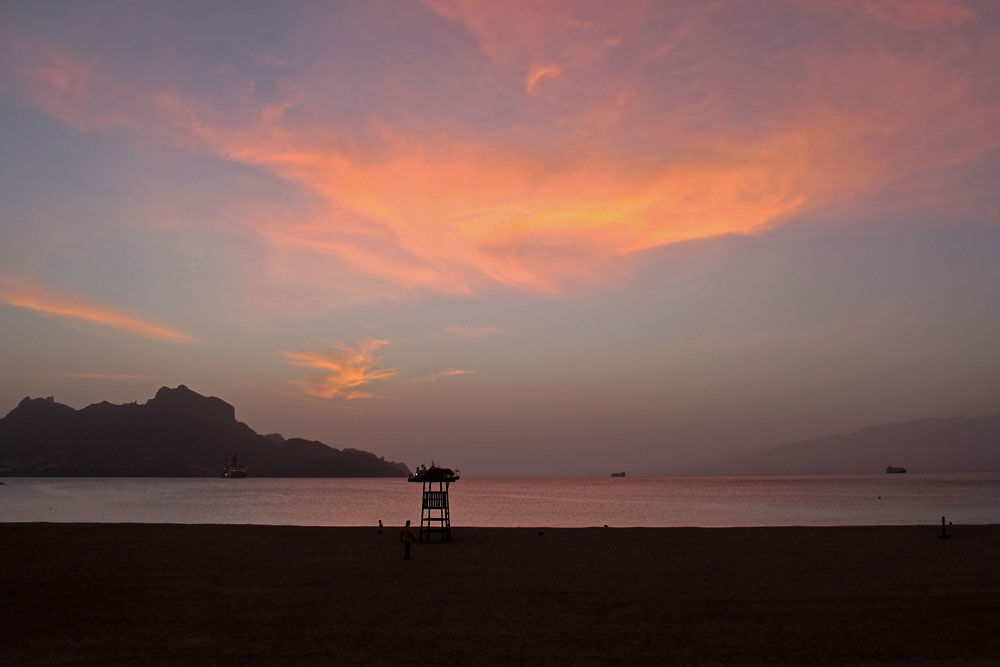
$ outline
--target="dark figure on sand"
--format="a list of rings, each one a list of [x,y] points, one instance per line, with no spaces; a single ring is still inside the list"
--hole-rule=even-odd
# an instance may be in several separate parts
[[[405,525],[401,530],[400,539],[404,546],[404,559],[409,559],[410,557],[411,546],[415,539],[414,535],[410,527],[410,520],[407,520]]]
[[[379,519],[378,522],[378,533],[381,534],[382,534],[383,526],[381,519]]]

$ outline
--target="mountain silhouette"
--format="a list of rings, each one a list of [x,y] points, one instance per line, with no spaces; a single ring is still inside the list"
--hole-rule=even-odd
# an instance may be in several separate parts
[[[1000,414],[980,417],[927,418],[898,423],[890,423],[858,431],[783,444],[754,454],[739,457],[712,472],[726,474],[827,474],[882,473],[887,466],[902,466],[913,472],[967,472],[1000,470]]]
[[[226,454],[237,454],[253,476],[322,477],[396,477],[409,475],[408,467],[357,449],[335,449],[321,442],[295,438],[285,439],[279,434],[260,435],[245,424],[236,420],[234,407],[219,398],[203,396],[181,384],[175,388],[162,387],[146,404],[131,403],[119,405],[101,401],[77,411],[50,398],[24,398],[0,423],[0,474],[30,476],[68,475],[77,476],[212,476],[221,474]]]

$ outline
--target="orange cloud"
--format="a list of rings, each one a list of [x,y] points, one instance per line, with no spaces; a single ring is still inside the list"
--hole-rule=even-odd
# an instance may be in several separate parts
[[[448,377],[461,375],[474,374],[475,370],[455,369],[449,369],[447,370],[416,378],[409,381],[412,383],[421,384],[434,382],[438,379],[444,377]]]
[[[162,341],[177,343],[191,343],[198,342],[197,338],[172,326],[144,319],[132,314],[79,298],[53,292],[39,286],[2,278],[0,282],[0,301],[11,306],[31,310],[60,318],[91,323],[120,330],[131,334]]]
[[[373,394],[359,388],[374,381],[398,375],[397,369],[379,367],[381,360],[373,353],[390,342],[386,340],[369,339],[354,348],[342,343],[335,343],[330,350],[308,352],[287,351],[282,354],[290,364],[301,367],[319,369],[321,373],[313,377],[295,382],[305,393],[322,398],[343,398],[349,400],[363,398],[374,398]]]
[[[865,178],[866,170],[829,153],[848,148],[815,125],[785,128],[782,132],[748,142],[706,146],[680,163],[639,166],[620,154],[540,157],[530,150],[479,142],[467,143],[448,136],[418,137],[391,133],[383,137],[386,157],[354,157],[331,143],[316,142],[311,153],[248,136],[231,137],[219,149],[231,159],[266,168],[286,179],[302,184],[334,206],[329,215],[319,215],[306,222],[270,224],[255,229],[274,245],[327,255],[396,284],[465,294],[493,281],[530,290],[558,292],[568,283],[586,279],[611,258],[662,244],[723,233],[751,232],[800,208],[811,197],[814,201],[834,187],[851,187]],[[836,162],[841,173],[826,172],[818,183],[816,162]],[[368,222],[360,227],[343,216],[346,209]]]
[[[559,76],[561,72],[560,67],[553,65],[546,65],[544,66],[535,66],[531,68],[525,80],[525,88],[527,92],[531,93],[538,84],[540,80],[547,77],[552,78]]]
[[[670,29],[647,36],[641,7],[586,14],[573,4],[515,5],[434,0],[428,6],[474,36],[478,47],[518,90],[532,91],[558,72],[560,97],[543,101],[524,95],[531,108],[547,105],[541,121],[488,131],[449,118],[417,117],[390,126],[374,108],[354,125],[306,113],[292,121],[287,110],[315,99],[291,87],[287,102],[256,103],[236,96],[238,112],[221,113],[226,98],[207,100],[168,86],[127,85],[84,56],[73,57],[60,48],[40,49],[21,66],[26,94],[48,112],[80,128],[123,127],[268,172],[313,194],[315,206],[283,215],[246,214],[238,224],[285,257],[321,258],[370,290],[372,280],[403,290],[474,294],[497,284],[553,294],[618,275],[631,253],[670,243],[728,233],[755,233],[805,213],[831,209],[857,198],[932,177],[937,183],[910,189],[942,200],[959,166],[979,160],[1000,146],[996,105],[947,50],[930,46],[917,58],[890,42],[894,31],[844,46],[838,38],[802,40],[776,56],[748,39],[735,49],[711,20],[675,21]],[[946,24],[968,10],[961,5],[928,0],[892,10]],[[857,13],[811,2],[791,8],[858,22]],[[746,77],[767,69],[745,63],[758,56],[776,73],[748,87]],[[877,4],[843,1],[867,16]],[[315,283],[329,283],[320,270]]]

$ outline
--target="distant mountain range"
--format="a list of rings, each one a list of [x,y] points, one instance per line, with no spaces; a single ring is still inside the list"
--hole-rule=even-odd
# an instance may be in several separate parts
[[[77,410],[48,398],[24,398],[0,423],[0,475],[41,476],[58,475],[91,476],[221,476],[226,454],[235,454],[248,466],[250,476],[294,477],[404,477],[410,472],[406,464],[389,461],[368,452],[355,449],[334,449],[321,442],[296,438],[285,439],[279,434],[260,435],[244,423],[235,420],[235,407],[218,398],[203,396],[180,384],[175,390],[164,386],[145,404],[132,403],[120,405],[102,402]]]
[[[759,474],[764,475],[803,474],[880,473],[888,466],[902,466],[914,472],[1000,471],[1000,413],[990,416],[923,419],[882,425],[854,432],[783,444],[757,453],[736,458],[715,470],[716,474]]]
[[[237,454],[252,476],[293,477],[404,477],[410,472],[407,466],[358,449],[335,449],[321,442],[272,434],[260,435],[244,423],[236,421],[234,407],[219,398],[203,396],[181,385],[173,389],[163,386],[149,402],[118,405],[102,401],[77,410],[48,398],[24,398],[0,423],[0,475],[41,476],[220,476],[226,454]],[[854,432],[788,443],[730,460],[707,471],[716,474],[757,474],[764,475],[881,473],[889,465],[905,467],[912,472],[1000,471],[1000,414],[988,416],[926,419],[887,424]]]

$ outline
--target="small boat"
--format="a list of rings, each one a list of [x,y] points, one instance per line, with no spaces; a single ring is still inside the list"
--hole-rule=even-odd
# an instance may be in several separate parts
[[[622,478],[626,477],[626,474],[623,470],[622,472],[614,472],[609,475],[613,478]]]
[[[906,467],[895,467],[890,465],[884,470],[888,474],[902,474],[907,472]]]
[[[408,476],[408,482],[440,481],[447,482],[455,482],[460,478],[457,470],[442,467],[436,464],[432,461],[430,468],[423,464],[416,469],[416,471]]]
[[[222,474],[222,478],[246,478],[248,473],[247,466],[239,462],[236,454],[233,455],[231,461],[228,458],[228,453],[226,459]]]

